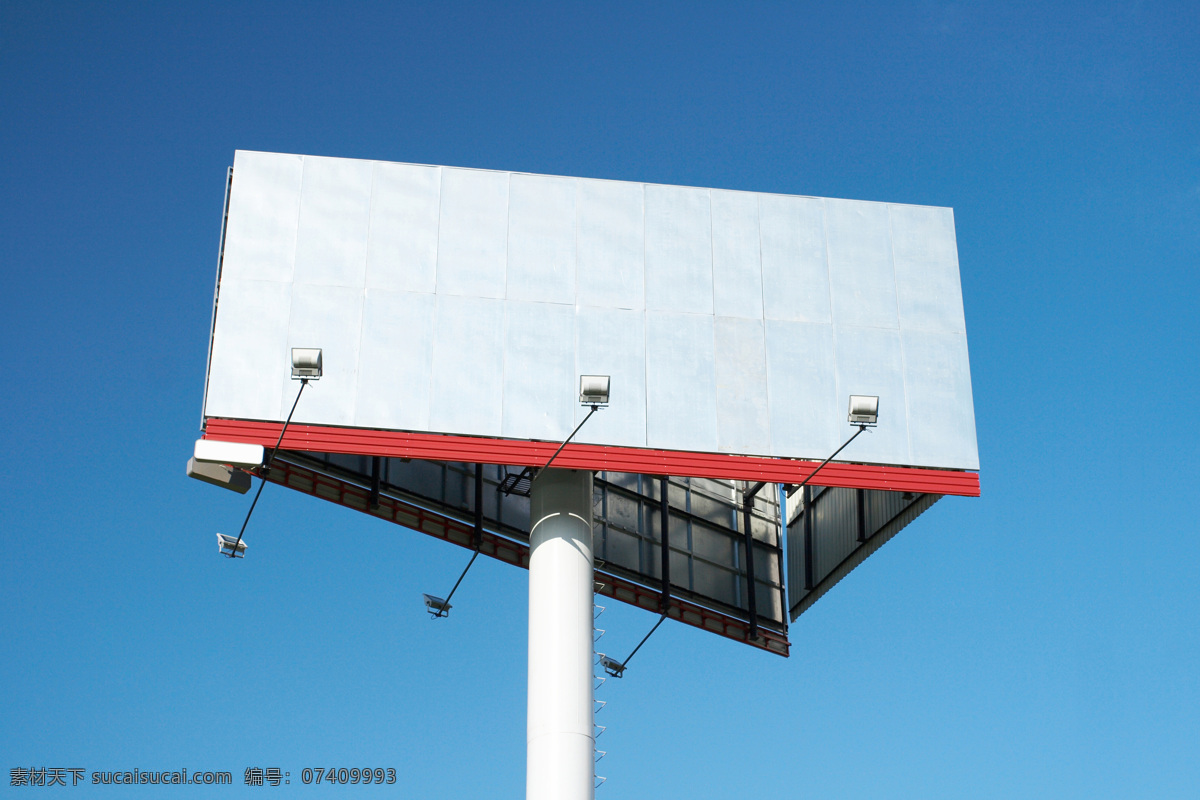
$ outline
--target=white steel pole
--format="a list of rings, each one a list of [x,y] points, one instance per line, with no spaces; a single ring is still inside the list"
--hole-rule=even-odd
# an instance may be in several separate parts
[[[589,471],[543,469],[531,486],[531,524],[529,566],[529,627],[527,741],[527,800],[592,800],[594,793],[593,662],[593,603],[592,500],[593,474]]]

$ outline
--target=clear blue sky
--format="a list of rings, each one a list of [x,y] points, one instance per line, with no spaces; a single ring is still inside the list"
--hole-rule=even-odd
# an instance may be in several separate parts
[[[0,757],[5,793],[13,766],[233,771],[235,788],[158,791],[196,798],[285,792],[240,786],[248,765],[290,770],[289,795],[482,799],[524,796],[526,573],[481,559],[456,597],[454,617],[432,623],[420,608],[420,593],[446,591],[467,560],[463,551],[286,491],[267,489],[247,535],[254,556],[234,565],[216,555],[213,532],[237,527],[250,500],[185,478],[184,464],[197,435],[225,170],[241,148],[949,206],[955,209],[985,496],[944,500],[836,587],[791,629],[793,657],[783,660],[680,625],[663,625],[623,680],[605,684],[600,798],[830,797],[835,798],[1193,797],[1200,795],[1200,555],[1196,516],[1200,229],[1200,15],[1190,3],[643,4],[405,5],[48,3],[11,0],[0,6],[0,330],[4,361],[0,389]],[[397,787],[299,787],[299,770],[319,766],[396,767]],[[631,649],[655,618],[613,603],[603,618],[608,651]],[[85,788],[78,796],[152,794]]]

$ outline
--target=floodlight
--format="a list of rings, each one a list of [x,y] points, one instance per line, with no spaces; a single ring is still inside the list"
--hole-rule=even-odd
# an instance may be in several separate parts
[[[848,421],[853,424],[873,426],[877,424],[879,396],[863,396],[851,395],[849,399],[849,414]]]
[[[222,464],[199,462],[193,457],[188,460],[186,474],[190,477],[243,494],[247,492],[252,484],[249,474]]]
[[[427,594],[423,594],[425,606],[432,616],[436,617],[447,616],[452,606],[444,599]]]
[[[546,470],[559,454],[574,437],[575,435],[597,410],[608,406],[610,391],[610,376],[604,375],[580,375],[580,404],[590,406],[590,411],[559,447],[543,467],[542,471]],[[530,487],[541,473],[540,470],[530,481]]]
[[[221,441],[212,439],[200,439],[195,442],[194,449],[194,458],[195,462],[225,465],[254,469],[262,466],[265,452],[264,447],[260,444],[253,444]]]
[[[615,677],[621,677],[626,666],[621,662],[604,654],[600,654],[600,663],[608,675]]]
[[[245,541],[239,541],[234,537],[219,533],[217,533],[220,554],[233,558],[243,558],[247,545]]]
[[[580,394],[579,401],[582,405],[601,406],[607,406],[609,402],[610,386],[610,376],[604,375],[580,375]]]
[[[292,348],[291,352],[292,366],[291,378],[297,380],[318,380],[322,375],[322,348]]]

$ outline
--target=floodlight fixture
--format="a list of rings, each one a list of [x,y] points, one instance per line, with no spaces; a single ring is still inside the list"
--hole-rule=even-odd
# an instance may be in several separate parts
[[[857,431],[830,456],[814,469],[801,483],[794,485],[787,489],[788,496],[807,485],[818,472],[828,464],[862,433],[869,427],[874,427],[877,421],[879,396],[867,396],[851,395],[849,399],[849,421],[858,427]]]
[[[608,406],[610,393],[610,375],[580,375],[580,405],[590,406],[590,411],[558,448],[541,470],[549,469],[550,465],[583,426],[597,410]],[[532,478],[531,483],[537,480],[537,474]]]
[[[851,395],[849,399],[849,411],[848,422],[858,425],[873,426],[877,425],[879,396],[867,396]]]
[[[231,558],[244,558],[245,552],[247,546],[245,542],[240,539],[220,533],[216,534],[218,540],[219,550],[221,554]]]
[[[423,594],[424,602],[427,611],[435,618],[448,616],[449,612],[452,607],[447,600],[427,594]]]
[[[600,653],[600,664],[608,675],[619,678],[623,676],[625,665],[616,659]]]
[[[628,664],[645,643],[668,617],[668,615],[665,610],[660,616],[656,623],[637,645],[626,659],[622,662],[602,654],[598,654],[600,658],[600,662],[608,675],[620,678],[626,669]]]
[[[319,380],[322,375],[322,348],[291,348],[292,369],[291,376],[293,380]]]
[[[196,443],[194,457],[200,461],[205,445],[220,445],[224,448],[217,453],[224,460],[232,448],[256,447],[257,451],[248,454],[258,459],[252,466],[259,468],[260,484],[236,539],[218,534],[219,543],[223,552],[232,557],[244,557],[245,546],[242,537],[263,490],[274,459],[278,452],[300,399],[309,381],[319,379],[322,371],[321,348],[292,348],[292,378],[301,380],[301,386],[281,430],[275,447],[263,461],[264,448],[260,445],[251,445],[215,442],[208,440],[201,440]]]
[[[610,393],[610,375],[580,375],[580,395],[579,400],[580,404],[594,407],[604,407],[608,405]]]

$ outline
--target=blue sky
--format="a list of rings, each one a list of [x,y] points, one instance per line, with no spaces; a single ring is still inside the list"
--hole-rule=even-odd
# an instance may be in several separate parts
[[[420,609],[420,593],[448,589],[467,560],[464,552],[311,499],[268,488],[247,534],[255,556],[235,565],[216,556],[212,532],[237,527],[249,501],[183,476],[198,424],[225,170],[241,148],[949,206],[955,210],[982,468],[982,499],[947,498],[836,587],[791,629],[792,658],[784,660],[679,625],[663,625],[623,680],[605,684],[600,798],[722,798],[737,794],[860,798],[1177,797],[1200,795],[1200,538],[1195,524],[1200,256],[1200,17],[1188,3],[638,4],[410,5],[8,3],[0,7],[0,328],[6,361],[0,401],[0,640],[0,767],[28,766],[234,772],[235,788],[172,790],[195,798],[285,792],[240,786],[248,765],[290,770],[289,794],[471,798],[522,796],[524,781],[526,574],[482,559],[457,594],[453,618],[432,623]],[[395,767],[394,789],[297,786],[300,769],[325,766]],[[611,652],[633,648],[655,617],[612,603],[603,619]],[[91,786],[75,794],[123,796]]]

